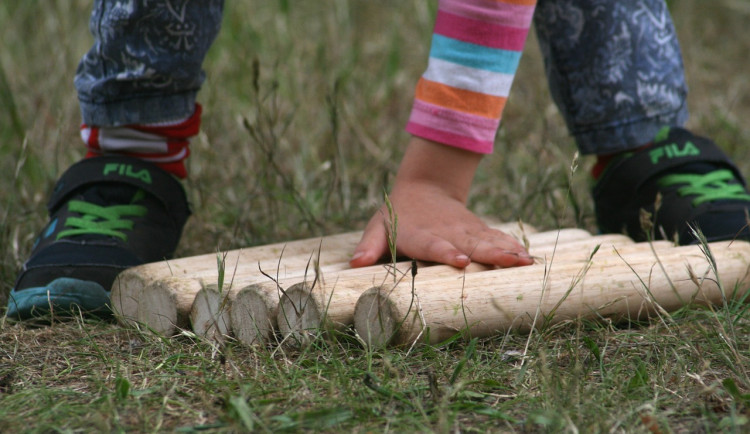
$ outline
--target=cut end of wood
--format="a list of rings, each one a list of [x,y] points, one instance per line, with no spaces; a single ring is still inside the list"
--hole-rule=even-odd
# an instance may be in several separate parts
[[[136,274],[132,274],[125,271],[118,275],[113,284],[110,294],[110,303],[117,319],[120,323],[126,326],[134,326],[138,320],[138,311],[139,301],[144,284],[141,278]]]
[[[158,282],[145,288],[141,292],[137,317],[139,322],[147,328],[158,334],[169,336],[174,335],[177,329],[179,320],[178,315],[178,311],[175,294],[167,287]]]
[[[234,337],[243,344],[248,346],[262,344],[270,341],[276,326],[275,306],[268,306],[268,297],[264,296],[265,291],[261,285],[251,285],[240,289],[232,301],[230,312],[231,327]]]
[[[221,292],[214,286],[209,286],[203,288],[197,293],[190,312],[190,321],[194,332],[198,335],[215,342],[222,342],[226,336],[228,336],[231,330],[231,323],[229,311],[229,304],[227,299],[228,291]]]
[[[303,282],[291,286],[286,290],[280,300],[277,318],[278,328],[283,340],[293,343],[304,344],[318,336],[323,324],[325,312],[316,301],[313,294],[311,285],[307,282]]]
[[[354,319],[354,326],[357,333],[368,346],[377,348],[400,343],[400,329],[405,317],[399,312],[395,303],[389,299],[387,291],[391,288],[378,286],[366,290],[359,298],[355,306]]]

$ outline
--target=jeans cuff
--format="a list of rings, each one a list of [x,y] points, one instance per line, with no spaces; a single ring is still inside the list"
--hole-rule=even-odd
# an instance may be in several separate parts
[[[572,134],[575,139],[581,154],[587,155],[610,154],[625,151],[639,147],[652,141],[659,130],[665,126],[682,126],[687,122],[688,116],[687,106],[683,106],[680,110],[666,114],[656,115],[630,122],[621,122],[615,125],[607,125],[590,128],[571,128]]]
[[[177,119],[181,119],[191,115],[195,109],[197,91],[190,91],[177,94],[167,95],[147,96],[124,100],[112,101],[104,103],[90,102],[79,100],[83,123],[92,126],[106,127],[163,122]]]

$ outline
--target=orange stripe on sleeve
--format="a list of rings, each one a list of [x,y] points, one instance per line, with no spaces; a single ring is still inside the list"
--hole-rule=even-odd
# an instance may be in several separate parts
[[[500,118],[506,102],[506,97],[494,96],[457,88],[449,86],[421,78],[418,82],[416,88],[416,98],[423,101],[449,109],[494,119]]]

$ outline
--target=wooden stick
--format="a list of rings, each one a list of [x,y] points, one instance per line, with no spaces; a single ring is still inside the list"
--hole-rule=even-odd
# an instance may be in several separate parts
[[[300,324],[314,324],[319,327],[321,323],[315,316],[321,309],[316,310],[317,304],[308,306],[307,301],[299,299],[297,303],[288,303],[294,300],[298,291],[322,284],[332,279],[345,281],[353,278],[361,284],[364,276],[370,276],[375,279],[379,276],[390,276],[394,273],[392,265],[388,264],[340,271],[322,268],[321,276],[308,276],[301,282],[296,278],[288,278],[280,281],[251,284],[241,288],[237,291],[231,290],[228,296],[231,301],[229,309],[231,321],[231,330],[237,340],[246,345],[269,342],[274,331],[278,328],[283,331],[283,336],[289,335],[291,330],[299,331],[299,338],[304,339],[307,328],[294,325],[289,321],[301,321]],[[396,266],[398,276],[406,275],[411,267],[411,262],[398,262]],[[469,268],[488,269],[487,267],[479,264],[472,264]],[[370,287],[376,280],[369,280],[365,288]],[[280,301],[288,298],[287,304],[282,307]],[[285,323],[279,328],[278,321],[281,317]],[[198,303],[198,297],[192,307],[194,312]],[[356,300],[352,300],[351,305],[352,312]],[[289,308],[291,311],[281,311]],[[328,271],[331,275],[326,277]]]
[[[167,278],[151,283],[148,291],[142,291],[139,296],[138,306],[152,306],[153,308],[140,310],[136,313],[138,322],[148,329],[159,334],[172,335],[178,329],[185,329],[189,327],[188,314],[193,302],[195,293],[192,286],[194,282],[176,278]]]
[[[411,281],[411,262],[397,263],[395,271],[391,265],[373,268],[343,271],[318,282],[283,282],[283,286],[288,286],[279,303],[277,325],[283,339],[291,336],[294,343],[304,344],[321,331],[342,331],[354,322],[354,307],[357,299],[368,288],[398,281]],[[578,229],[565,229],[558,231],[552,231],[532,234],[528,236],[530,254],[536,256],[551,257],[553,253],[559,255],[557,260],[579,261],[588,260],[592,250],[598,245],[623,246],[634,243],[631,239],[623,235],[605,235],[592,237],[588,232]],[[421,281],[443,277],[456,276],[490,270],[495,268],[472,262],[466,269],[458,269],[450,266],[418,263],[416,279]]]
[[[409,272],[412,262],[407,261],[396,263],[395,269],[389,264],[353,269],[337,270],[322,268],[322,276],[308,276],[301,282],[296,278],[279,279],[277,283],[252,284],[242,288],[232,298],[230,310],[231,328],[236,339],[246,345],[269,342],[273,333],[277,329],[281,330],[283,338],[294,333],[294,337],[302,341],[307,341],[306,336],[313,330],[317,331],[322,323],[324,299],[311,300],[311,290],[314,286],[323,285],[332,280],[337,282],[351,280],[350,284],[361,289],[369,288],[374,282],[381,282],[386,276],[402,278]],[[473,264],[468,267],[468,272],[489,269],[485,265]],[[350,309],[352,313],[355,300],[351,300]],[[287,301],[282,307],[281,299]],[[452,267],[441,266],[455,271]],[[193,310],[197,309],[195,301]]]
[[[369,269],[348,270],[323,281],[317,281],[314,286],[311,282],[299,282],[288,287],[279,301],[277,324],[283,340],[292,337],[291,343],[304,344],[315,338],[320,331],[343,330],[353,323],[354,305],[363,291],[375,285],[383,285],[389,282],[411,280],[412,262],[399,262],[394,265],[390,264]],[[470,272],[487,271],[490,267],[472,262],[465,270],[443,265],[417,266],[418,274],[436,277],[455,276]]]
[[[545,244],[536,243],[529,246],[529,254],[535,259],[535,263],[553,263],[559,260],[564,260],[568,262],[588,259],[594,249],[599,248],[621,247],[635,244],[633,240],[625,235],[617,234],[607,234],[603,235],[590,236],[583,238],[573,238],[555,242],[550,240]],[[636,249],[641,250],[642,246]]]
[[[399,280],[410,279],[411,262],[401,262],[396,264],[395,272],[390,264],[382,266],[342,271],[315,283],[315,288],[311,279],[305,282],[294,282],[294,278],[280,281],[282,287],[287,287],[283,294],[273,285],[261,289],[254,285],[246,289],[248,300],[244,309],[248,311],[253,302],[262,305],[264,309],[255,308],[252,314],[244,315],[234,315],[237,300],[232,302],[232,327],[238,340],[244,343],[267,342],[274,328],[278,328],[284,338],[291,335],[296,342],[305,343],[321,330],[342,330],[353,323],[355,301],[363,291],[377,283],[381,284],[395,276]],[[647,245],[636,246],[628,236],[614,234],[593,236],[579,230],[565,230],[559,237],[546,233],[530,235],[534,246],[529,249],[532,255],[544,258],[548,267],[551,263],[588,261],[594,248],[600,247],[600,255],[617,247],[626,254],[629,250],[648,251]],[[484,271],[492,268],[473,262],[465,271],[442,265],[418,263],[419,280]],[[654,249],[661,250],[671,248],[673,244],[666,241],[654,243]],[[244,337],[239,336],[238,329],[245,329]],[[270,320],[266,318],[276,312],[277,316]],[[261,319],[252,319],[255,314]]]
[[[314,275],[315,271],[308,256],[294,256],[283,260],[284,264],[283,270],[274,271],[279,265],[265,260],[256,265],[260,269],[237,276],[225,276],[229,280],[219,292],[216,277],[169,277],[154,281],[141,290],[141,302],[137,306],[137,321],[154,332],[168,336],[175,334],[178,330],[192,328],[197,335],[212,339],[228,334],[231,330],[229,315],[231,300],[241,288],[268,282],[272,279],[289,278],[299,279],[307,273]],[[345,263],[339,262],[342,256],[326,255],[325,259],[333,264],[324,263],[320,268],[326,272],[333,272],[349,268]],[[222,323],[221,329],[217,331],[214,326]],[[260,270],[264,270],[270,277],[263,274]]]
[[[235,338],[241,343],[248,346],[270,342],[276,327],[277,316],[280,294],[279,288],[275,282],[265,282],[258,284],[248,285],[239,290],[231,301],[230,314],[231,330]]]
[[[235,336],[240,342],[249,345],[267,342],[271,339],[271,335],[278,325],[279,300],[288,281],[298,285],[300,277],[306,277],[305,282],[313,282],[317,279],[309,273],[302,273],[302,268],[288,260],[283,262],[288,271],[288,277],[282,278],[276,276],[277,283],[268,282],[268,278],[261,278],[257,273],[248,275],[241,272],[234,277],[239,281],[222,297],[217,295],[211,286],[204,286],[198,292],[191,309],[190,317],[194,333],[211,339],[218,339],[236,329]],[[520,237],[528,232],[538,245],[560,239],[564,241],[582,238],[591,234],[579,229],[572,229],[561,231],[562,235],[554,237],[550,234],[539,235],[533,234],[534,228],[520,227],[520,223],[494,225],[494,227]],[[343,262],[321,267],[322,277],[349,268],[347,263]],[[367,268],[349,271],[359,275],[367,275],[382,272],[382,267],[376,265],[369,272]],[[294,310],[295,316],[305,315],[304,311]],[[296,310],[296,305],[286,306]],[[353,302],[350,309],[353,314]],[[307,315],[313,314],[310,310]]]
[[[241,312],[250,312],[264,317],[257,319],[250,318],[249,322],[261,321],[257,324],[248,324],[253,330],[264,329],[267,322],[266,316],[272,315],[275,324],[276,307],[280,295],[276,294],[273,305],[269,304],[265,293],[277,292],[277,285],[274,281],[285,279],[313,278],[316,273],[333,273],[350,268],[345,262],[336,262],[315,267],[302,267],[303,261],[310,261],[305,257],[294,257],[284,261],[285,272],[275,273],[268,269],[265,275],[259,271],[234,277],[232,281],[220,292],[216,284],[206,285],[194,279],[183,279],[174,288],[184,292],[193,292],[195,296],[189,314],[193,332],[200,336],[216,341],[222,341],[224,337],[230,335],[236,323],[240,322]],[[235,299],[242,293],[246,293],[239,298],[241,303],[257,302],[262,304],[249,310],[245,306],[232,316]],[[246,340],[254,341],[259,337],[249,337],[250,330],[243,334]],[[263,305],[267,305],[273,312],[259,313]],[[162,334],[168,334],[174,330],[163,330]],[[153,305],[148,310],[157,309]],[[138,311],[147,310],[145,306]],[[238,319],[232,321],[233,316]]]
[[[224,253],[209,254],[146,264],[123,271],[114,282],[111,294],[111,303],[121,322],[128,324],[139,322],[159,333],[171,335],[179,328],[187,327],[192,301],[188,304],[170,305],[177,296],[162,293],[166,291],[180,291],[179,300],[194,299],[200,289],[218,281],[218,269],[217,256],[222,256],[225,268],[225,281],[234,277],[243,287],[268,280],[259,270],[278,270],[272,275],[301,277],[306,267],[311,269],[318,252],[321,267],[337,264],[338,269],[348,268],[347,260],[361,237],[362,231],[342,234],[235,250]],[[532,233],[536,230],[527,224],[521,230],[520,223],[504,223],[491,226],[520,238],[524,233]],[[215,297],[202,297],[201,303],[216,303]],[[202,312],[215,310],[215,306],[201,306]],[[157,293],[148,295],[149,303],[142,303],[146,293],[153,291]]]
[[[112,287],[111,296],[112,307],[122,321],[127,322],[138,319],[138,308],[142,290],[154,282],[171,277],[208,278],[218,275],[217,255],[223,255],[227,269],[232,270],[235,265],[245,270],[257,270],[258,261],[308,255],[313,258],[316,251],[351,251],[361,237],[362,232],[352,232],[342,234],[273,244],[229,251],[224,253],[214,253],[140,265],[124,271],[118,275]]]
[[[643,318],[658,313],[668,312],[690,303],[720,303],[724,297],[739,297],[749,286],[750,242],[713,242],[710,247],[719,275],[713,273],[710,263],[699,246],[672,247],[667,253],[659,251],[659,259],[642,253],[596,256],[587,264],[576,263],[560,264],[546,275],[542,265],[469,274],[460,280],[453,278],[436,279],[420,284],[413,294],[410,282],[403,282],[396,285],[374,287],[365,291],[356,303],[354,319],[355,330],[368,345],[379,346],[388,344],[405,345],[420,341],[433,343],[445,340],[462,331],[472,336],[486,336],[512,329],[523,330],[577,318],[593,318],[610,317],[615,320]],[[715,282],[721,282],[724,293]]]
[[[194,333],[215,342],[223,342],[229,334],[230,327],[231,322],[229,308],[231,304],[230,292],[226,290],[219,290],[218,285],[210,285],[204,287],[199,290],[194,299],[190,312],[190,322]]]
[[[586,230],[575,228],[562,228],[560,229],[541,232],[536,232],[527,236],[529,243],[529,249],[539,246],[549,246],[565,244],[573,241],[586,239],[591,237],[593,235]]]

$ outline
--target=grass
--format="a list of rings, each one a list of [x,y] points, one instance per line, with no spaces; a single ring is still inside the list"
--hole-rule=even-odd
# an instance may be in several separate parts
[[[747,374],[750,324],[746,304],[731,301],[723,307],[682,309],[664,320],[623,325],[577,321],[546,327],[529,336],[514,333],[481,340],[458,339],[436,346],[416,346],[411,350],[366,350],[349,336],[317,341],[301,349],[247,348],[232,344],[217,348],[186,333],[172,339],[154,336],[112,324],[80,319],[39,329],[0,321],[0,425],[3,431],[335,431],[698,432],[746,432],[750,413],[750,379]],[[322,8],[313,2],[228,2],[222,31],[205,64],[209,78],[199,98],[206,109],[202,133],[193,143],[187,186],[194,211],[177,254],[183,256],[362,228],[381,201],[395,171],[407,136],[403,130],[415,81],[424,68],[435,3],[412,0],[365,2],[331,0]],[[89,1],[74,0],[38,7],[36,2],[0,3],[0,104],[0,168],[6,175],[0,179],[0,301],[3,306],[20,264],[25,260],[37,230],[44,224],[46,195],[61,172],[84,153],[77,136],[79,117],[72,81],[77,60],[91,43],[87,28]],[[520,218],[540,229],[575,226],[595,231],[586,175],[592,161],[581,157],[576,173],[570,176],[576,150],[549,98],[532,34],[496,144],[496,153],[483,162],[473,187],[472,209],[508,222]],[[691,127],[715,139],[749,174],[750,95],[747,77],[749,41],[742,36],[750,15],[742,1],[670,1],[681,39],[691,91]]]

